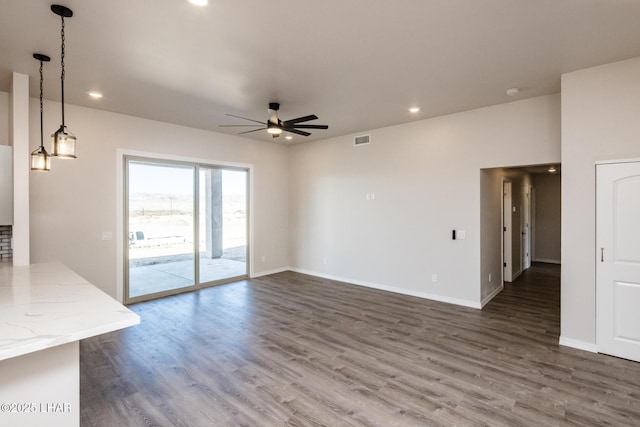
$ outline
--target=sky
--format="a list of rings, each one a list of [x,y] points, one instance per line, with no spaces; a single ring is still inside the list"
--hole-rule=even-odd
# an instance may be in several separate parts
[[[161,165],[131,161],[129,164],[129,190],[130,194],[142,193],[160,193],[182,195],[191,195],[193,191],[193,166]],[[227,194],[239,194],[241,195],[246,193],[246,184],[247,172],[234,170],[222,170],[223,192]]]

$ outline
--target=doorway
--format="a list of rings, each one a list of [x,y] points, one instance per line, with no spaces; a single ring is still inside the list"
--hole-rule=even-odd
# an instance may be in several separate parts
[[[248,277],[248,169],[125,156],[124,245],[125,264],[124,273],[124,299],[127,304],[196,289]]]
[[[509,282],[509,272],[513,281],[523,268],[535,262],[560,264],[561,208],[561,190],[560,165],[546,165],[524,166],[505,168],[489,168],[480,170],[480,217],[481,265],[480,269],[481,287],[481,306],[485,305],[502,290],[504,284]],[[508,266],[511,259],[512,272],[505,271],[505,259]],[[505,193],[511,194],[511,202],[505,200]],[[511,220],[511,233],[507,232]],[[512,211],[515,205],[516,212]]]

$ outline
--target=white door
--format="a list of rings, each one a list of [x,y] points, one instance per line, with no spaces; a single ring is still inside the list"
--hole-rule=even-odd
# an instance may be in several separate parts
[[[529,227],[531,215],[530,192],[531,185],[523,185],[522,201],[523,205],[521,211],[522,219],[521,223],[522,227],[521,251],[522,263],[522,270],[525,270],[531,267],[530,254],[530,227]]]
[[[512,183],[504,180],[503,185],[503,281],[508,282],[513,282],[512,243]]]
[[[596,170],[597,180],[597,228],[596,247],[597,265],[596,308],[597,327],[596,341],[599,352],[633,360],[640,362],[640,162],[598,165]]]
[[[535,244],[536,240],[536,201],[536,191],[535,187],[531,186],[530,189],[530,195],[529,200],[530,204],[529,229],[529,263],[536,259],[536,248]]]

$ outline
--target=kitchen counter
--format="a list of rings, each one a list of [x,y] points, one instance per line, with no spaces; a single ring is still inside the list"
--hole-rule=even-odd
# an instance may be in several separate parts
[[[18,356],[139,324],[139,316],[128,309],[62,264],[56,263],[38,264],[22,267],[16,267],[3,263],[0,267],[0,360]]]
[[[35,264],[22,267],[14,267],[7,263],[0,263],[0,405],[0,425],[41,426],[65,425],[70,426],[79,425],[79,340],[135,325],[140,322],[139,316],[60,263]]]

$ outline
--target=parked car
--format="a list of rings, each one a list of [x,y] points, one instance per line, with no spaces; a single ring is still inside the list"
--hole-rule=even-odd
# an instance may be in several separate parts
[[[157,246],[173,244],[185,243],[185,236],[161,236],[155,237],[146,236],[144,231],[135,231],[129,232],[129,247],[142,247]]]

